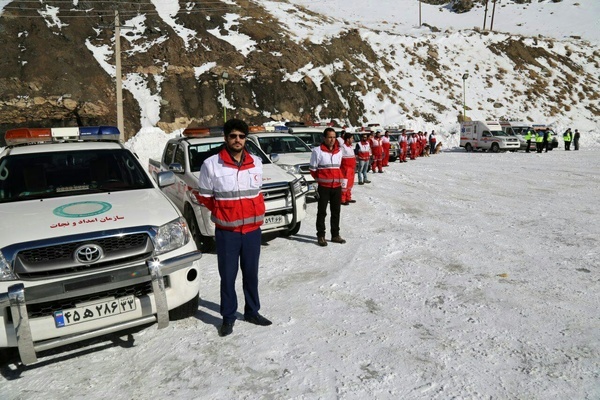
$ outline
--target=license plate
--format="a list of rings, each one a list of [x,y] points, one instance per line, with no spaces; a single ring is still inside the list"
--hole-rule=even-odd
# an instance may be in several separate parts
[[[128,296],[101,302],[86,305],[64,310],[54,311],[54,316],[56,327],[60,328],[115,315],[134,311],[136,308],[135,295]]]
[[[266,216],[264,219],[264,224],[267,225],[281,224],[283,221],[283,216],[279,215],[275,215],[273,216]]]

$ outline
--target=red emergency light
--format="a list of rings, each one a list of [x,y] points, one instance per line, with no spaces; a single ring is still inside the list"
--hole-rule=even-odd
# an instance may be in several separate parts
[[[51,129],[49,128],[14,128],[6,131],[5,136],[5,140],[8,145],[22,144],[26,143],[45,142],[52,142]]]

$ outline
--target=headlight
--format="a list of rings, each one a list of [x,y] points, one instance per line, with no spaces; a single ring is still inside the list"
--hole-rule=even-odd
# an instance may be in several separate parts
[[[187,244],[190,239],[189,229],[184,218],[181,217],[177,219],[157,228],[155,237],[153,239],[155,250],[155,255],[163,254],[163,253],[174,250]]]
[[[5,281],[16,280],[16,277],[13,272],[11,267],[3,255],[1,251],[0,254],[0,281]]]
[[[294,165],[278,164],[277,165],[283,169],[288,172],[292,172],[292,173],[296,174],[300,173],[299,170],[298,166]]]

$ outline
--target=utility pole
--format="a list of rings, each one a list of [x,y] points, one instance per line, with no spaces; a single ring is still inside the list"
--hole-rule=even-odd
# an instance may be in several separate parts
[[[421,14],[421,7],[422,3],[421,0],[419,0],[419,27],[423,26],[422,25]]]
[[[486,22],[488,7],[488,0],[486,0],[485,3],[484,19],[483,22],[483,30],[485,30]]]
[[[496,1],[498,0],[494,0],[493,3],[492,15],[491,22],[490,30],[493,31],[494,15],[495,15]]]
[[[121,62],[120,39],[120,26],[118,10],[115,10],[115,54],[116,76],[117,118],[117,124],[120,134],[120,141],[123,142],[124,140],[124,128],[123,105],[122,82]]]

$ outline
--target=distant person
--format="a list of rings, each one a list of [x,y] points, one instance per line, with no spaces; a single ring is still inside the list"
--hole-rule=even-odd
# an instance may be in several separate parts
[[[372,182],[367,179],[367,173],[370,162],[370,158],[371,150],[370,144],[368,140],[368,135],[363,133],[361,136],[361,140],[356,144],[355,149],[355,154],[357,159],[358,165],[357,173],[358,175],[358,184],[361,185]]]
[[[343,244],[347,242],[339,234],[340,229],[339,225],[341,204],[342,186],[342,172],[340,168],[342,160],[342,154],[333,128],[326,128],[323,133],[323,137],[322,144],[312,150],[309,168],[311,175],[318,184],[318,200],[316,224],[318,244],[321,246],[328,246],[325,237],[326,230],[325,221],[328,204],[331,214],[330,220],[331,238],[331,242]]]
[[[399,137],[399,145],[400,153],[399,157],[401,163],[406,162],[406,158],[408,150],[408,141],[405,128],[404,130],[403,128],[401,135]]]
[[[533,132],[531,128],[528,128],[524,137],[524,138],[526,142],[526,153],[529,153],[530,151],[531,142],[533,134]]]
[[[381,162],[382,167],[390,166],[389,165],[389,161],[391,144],[390,142],[389,133],[387,130],[384,132],[384,136],[381,138],[382,152],[382,164]]]
[[[430,135],[429,136],[429,146],[430,154],[434,154],[434,152],[436,145],[437,138],[434,130],[432,130]]]
[[[382,141],[379,130],[377,131],[374,136],[370,141],[373,158],[372,169],[373,172],[383,173],[382,164],[383,152]]]
[[[564,146],[565,151],[570,151],[570,146],[572,138],[571,133],[571,128],[569,128],[564,132],[563,136]]]
[[[550,134],[549,130],[545,130],[543,133],[542,146],[542,150],[546,149],[545,150],[546,154],[548,151],[548,147],[550,143]]]
[[[544,137],[542,133],[538,130],[535,131],[536,148],[536,152],[538,153],[542,153],[543,149],[542,147],[543,143],[543,139]]]
[[[356,170],[357,163],[353,146],[353,133],[344,133],[343,137],[343,141],[340,147],[342,154],[341,169],[343,177],[342,188],[342,194],[341,205],[348,205],[351,203],[355,203],[357,201],[352,199],[352,191]]]
[[[579,150],[579,146],[580,134],[578,130],[576,128],[573,138],[574,150]]]
[[[238,272],[241,268],[245,301],[244,320],[255,325],[268,326],[272,322],[259,314],[260,304],[258,289],[258,274],[261,243],[261,228],[266,208],[261,190],[263,171],[261,158],[253,155],[245,149],[246,137],[249,131],[248,125],[243,120],[231,119],[223,127],[225,139],[224,145],[218,153],[206,159],[200,171],[198,201],[212,211],[211,219],[215,224],[215,234],[218,267],[220,278],[220,312],[224,320],[219,330],[220,337],[232,334],[238,306],[235,284]]]

